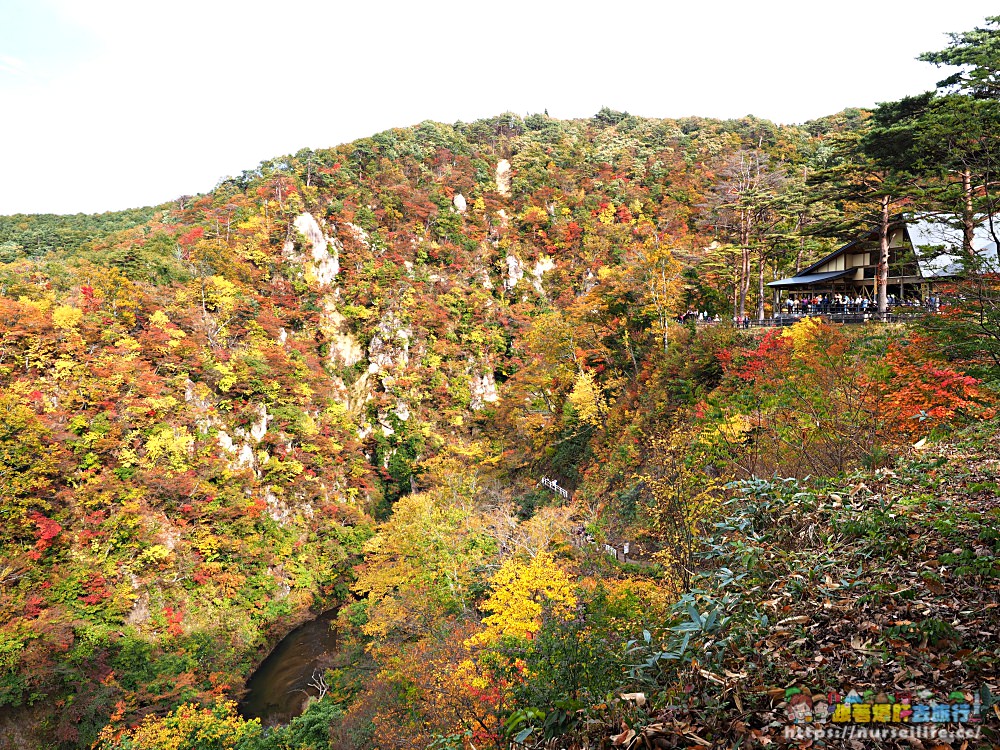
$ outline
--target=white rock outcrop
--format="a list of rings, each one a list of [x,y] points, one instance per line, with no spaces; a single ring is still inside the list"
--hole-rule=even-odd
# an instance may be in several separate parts
[[[321,326],[330,343],[329,354],[331,363],[339,366],[350,367],[364,358],[364,350],[351,333],[346,329],[344,316],[335,309],[331,302],[327,302],[321,322]]]
[[[467,209],[467,202],[465,198],[461,193],[457,193],[453,198],[453,204],[456,210],[460,213],[465,213]]]
[[[235,457],[232,459],[226,459],[230,469],[237,470],[244,468],[254,468],[255,460],[254,452],[252,448],[248,443],[244,442],[240,444],[235,443],[230,435],[224,430],[220,429],[217,434],[217,440],[220,447],[225,453]]]
[[[498,193],[505,196],[510,194],[511,178],[511,166],[509,161],[505,159],[501,159],[498,163],[496,168],[495,179]]]
[[[404,422],[408,421],[411,415],[408,404],[403,401],[399,401],[393,411],[399,420]]]
[[[506,258],[507,272],[507,277],[504,281],[504,288],[510,290],[515,288],[518,282],[522,279],[524,274],[523,269],[519,260],[515,255],[508,255]]]
[[[149,597],[148,593],[144,592],[137,598],[132,609],[126,617],[125,621],[125,625],[138,626],[150,619]]]
[[[370,247],[370,240],[367,231],[362,227],[353,223],[347,222],[344,225],[363,246]]]
[[[245,442],[240,448],[237,460],[239,466],[247,468],[252,468],[255,461],[255,457],[252,449],[250,445]]]
[[[333,238],[326,236],[316,219],[307,211],[295,218],[294,226],[310,245],[311,255],[307,262],[307,272],[311,272],[320,285],[327,286],[333,283],[339,271],[339,243]],[[294,258],[298,256],[295,250],[295,243],[290,240],[284,245],[284,254]]]
[[[402,323],[394,313],[388,311],[380,321],[376,333],[372,338],[369,347],[369,372],[374,373],[400,367],[405,367],[409,361],[409,351],[412,331]]]
[[[383,436],[388,437],[396,433],[388,419],[388,413],[379,411],[378,416],[378,423],[381,428]]]
[[[236,452],[237,449],[230,435],[225,430],[220,430],[217,434],[217,440],[221,448],[225,451],[231,453]]]
[[[290,517],[291,513],[287,504],[283,501],[272,491],[271,486],[265,489],[264,499],[268,509],[268,513],[273,520],[280,524],[284,525]]]
[[[552,258],[546,255],[542,254],[531,271],[532,278],[532,285],[539,294],[544,294],[544,290],[542,286],[542,280],[544,273],[555,269],[555,263]]]
[[[226,454],[235,455],[235,459],[228,462],[231,469],[254,468],[257,462],[254,450],[247,438],[249,438],[258,443],[263,439],[267,431],[268,424],[273,417],[268,413],[265,404],[258,404],[258,420],[251,426],[249,431],[239,428],[235,428],[235,434],[242,440],[238,444],[227,431],[220,428],[217,434],[217,441],[220,447]],[[217,419],[212,419],[205,425],[206,429],[212,426],[218,427],[222,424]]]
[[[470,383],[470,389],[471,393],[470,406],[471,410],[478,410],[482,409],[485,403],[492,403],[498,401],[499,397],[492,371],[487,371],[481,374],[479,373],[474,374]]]
[[[258,444],[263,438],[266,433],[269,421],[273,418],[268,413],[265,404],[258,404],[258,420],[250,427],[250,435]]]

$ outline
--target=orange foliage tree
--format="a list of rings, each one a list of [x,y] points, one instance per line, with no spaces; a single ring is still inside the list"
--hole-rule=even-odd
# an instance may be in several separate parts
[[[885,449],[958,418],[980,419],[992,416],[992,397],[972,378],[939,359],[926,339],[915,335],[900,339],[893,330],[847,333],[843,328],[808,318],[788,329],[768,331],[755,346],[719,355],[730,384],[713,396],[701,441],[745,475],[780,473],[793,476],[835,474],[863,460],[882,460]]]

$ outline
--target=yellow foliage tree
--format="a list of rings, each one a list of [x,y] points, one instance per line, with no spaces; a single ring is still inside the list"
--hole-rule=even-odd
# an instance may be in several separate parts
[[[482,620],[487,629],[472,639],[477,643],[487,643],[503,636],[526,638],[540,629],[543,605],[549,604],[556,615],[568,615],[576,603],[570,578],[556,563],[551,554],[543,552],[526,562],[516,558],[508,559],[491,580],[493,591],[481,607],[490,614]]]
[[[606,404],[600,389],[596,384],[592,374],[586,371],[580,371],[575,379],[573,388],[568,397],[568,401],[573,408],[580,423],[598,426],[602,423],[606,408]]]
[[[495,545],[487,536],[466,492],[470,488],[458,486],[443,486],[430,491],[403,497],[396,503],[392,517],[380,526],[378,534],[366,543],[364,564],[353,587],[354,591],[368,598],[368,622],[362,630],[375,639],[386,639],[394,635],[409,637],[423,633],[438,616],[467,611],[471,603],[470,586],[476,582],[476,572],[492,554]]]
[[[228,750],[261,735],[260,719],[245,720],[236,712],[236,702],[221,700],[209,708],[200,708],[192,704],[185,704],[163,717],[150,716],[134,728],[122,732],[110,724],[103,729],[94,747],[99,750],[189,750],[196,748],[203,750]]]
[[[82,317],[82,310],[71,306],[63,305],[55,308],[53,312],[53,325],[62,330],[74,330]]]
[[[654,240],[647,243],[638,254],[638,262],[635,269],[641,280],[644,293],[643,300],[647,309],[654,313],[660,328],[663,350],[668,349],[668,322],[674,313],[681,288],[681,267],[674,257],[669,247]]]
[[[679,432],[667,436],[651,436],[648,441],[654,459],[650,464],[648,473],[638,477],[653,496],[647,510],[647,526],[654,534],[662,548],[653,556],[665,566],[674,585],[683,590],[689,587],[694,554],[699,544],[702,526],[717,508],[720,501],[719,484],[693,468],[700,462],[689,463],[686,458],[698,456],[701,446]],[[726,429],[737,431],[743,429],[743,422],[727,424]]]
[[[206,333],[213,342],[228,335],[228,327],[239,299],[239,288],[229,280],[220,275],[196,277],[177,293],[177,301],[183,305],[195,304],[201,307],[202,318],[206,325]]]
[[[167,467],[170,471],[177,472],[185,471],[188,467],[191,452],[194,442],[194,438],[188,431],[186,427],[170,428],[165,427],[149,436],[146,443],[146,460],[152,466],[158,465]]]
[[[101,309],[112,315],[115,320],[127,329],[136,325],[138,313],[142,307],[143,296],[142,289],[115,267],[106,268],[83,265],[79,271],[80,278],[92,285],[96,296],[100,301]]]

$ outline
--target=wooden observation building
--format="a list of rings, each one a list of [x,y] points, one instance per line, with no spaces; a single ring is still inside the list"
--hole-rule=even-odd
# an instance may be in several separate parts
[[[956,220],[932,220],[901,217],[890,226],[889,257],[887,293],[895,296],[898,301],[927,299],[934,291],[934,283],[955,277],[963,268],[961,253],[963,234]],[[844,245],[791,277],[772,281],[767,285],[778,293],[785,292],[791,300],[836,295],[874,300],[877,294],[876,269],[879,257],[879,234],[873,231]],[[984,268],[994,272],[1000,271],[996,234],[991,230],[989,221],[976,226],[972,250],[980,257]],[[1000,235],[1000,216],[995,231]]]

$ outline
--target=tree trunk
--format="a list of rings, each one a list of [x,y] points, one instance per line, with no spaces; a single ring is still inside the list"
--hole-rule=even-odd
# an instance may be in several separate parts
[[[890,197],[886,195],[881,197],[881,212],[879,232],[880,253],[876,271],[876,281],[878,297],[878,310],[880,317],[884,318],[887,311],[887,291],[889,256],[889,215]]]
[[[973,191],[970,171],[967,169],[962,172],[962,179],[964,198],[963,213],[962,217],[963,221],[963,250],[970,255],[973,251],[973,246],[975,223],[975,219],[973,211]]]
[[[749,291],[751,266],[750,259],[750,252],[749,248],[745,247],[741,251],[741,263],[739,283],[738,310],[738,314],[742,317],[746,311],[746,299]]]
[[[759,262],[758,285],[758,297],[757,314],[758,320],[763,320],[765,315],[765,282],[764,278],[765,264],[765,260],[762,256]]]

